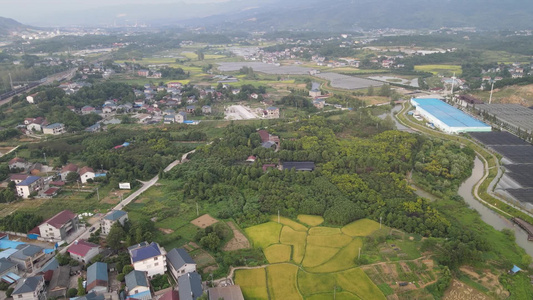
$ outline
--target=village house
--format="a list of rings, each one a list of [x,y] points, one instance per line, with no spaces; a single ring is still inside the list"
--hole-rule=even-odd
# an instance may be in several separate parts
[[[164,124],[172,124],[176,121],[175,119],[175,115],[171,114],[169,114],[164,116]]]
[[[203,292],[202,281],[201,276],[196,272],[190,272],[192,273],[187,273],[183,276],[178,279],[178,291],[180,300],[195,300],[202,296]]]
[[[17,251],[9,256],[9,260],[17,264],[18,269],[25,271],[29,273],[33,272],[33,268],[36,262],[41,259],[44,255],[43,248],[35,245],[27,244],[21,244],[16,247]]]
[[[29,176],[24,180],[16,185],[16,189],[18,196],[19,196],[25,199],[29,198],[32,193],[37,192],[42,189],[44,188],[44,181],[42,177],[34,176]]]
[[[181,248],[177,249],[175,248],[170,251],[166,255],[168,266],[169,271],[177,282],[178,278],[190,272],[195,272],[197,267],[197,263],[193,260],[185,249]]]
[[[96,174],[93,169],[87,166],[83,167],[78,171],[79,176],[80,174],[80,179],[82,183],[88,183],[86,182],[90,179],[92,180],[95,178]]]
[[[11,159],[8,164],[10,170],[17,169],[26,169],[28,166],[28,164],[25,159],[18,157],[14,157],[16,158]]]
[[[191,106],[187,106],[186,108],[186,112],[189,113],[194,113],[194,112],[196,108],[196,106],[192,105]]]
[[[87,287],[86,289],[88,293],[93,292],[97,294],[102,294],[108,292],[109,282],[108,268],[106,263],[100,262],[96,262],[87,268]]]
[[[144,300],[148,300],[152,299],[151,291],[150,290],[150,286],[147,277],[146,272],[135,270],[125,276],[126,287],[128,298],[133,299]]]
[[[260,136],[261,140],[261,146],[264,148],[272,148],[279,149],[280,145],[280,140],[278,136],[273,135],[269,134],[266,130],[260,130],[257,132]]]
[[[187,116],[185,112],[180,112],[175,115],[175,119],[177,123],[183,123],[187,120]]]
[[[165,273],[167,268],[166,259],[166,251],[162,248],[157,243],[153,242],[149,244],[146,241],[141,243],[128,248],[129,255],[130,253],[131,262],[135,270],[140,271],[146,272],[148,277],[151,278],[156,275]]]
[[[10,174],[9,180],[15,182],[15,184],[17,184],[23,181],[29,177],[29,175],[23,174],[12,174],[11,176]]]
[[[244,297],[241,289],[239,285],[230,285],[228,286],[221,286],[210,288],[209,287],[208,292],[209,300],[217,300],[221,299],[228,300],[244,300]]]
[[[20,278],[19,276],[14,273],[18,273],[18,265],[15,263],[9,260],[5,257],[1,257],[3,258],[0,258],[0,278],[1,278],[8,283],[13,283]],[[1,252],[9,251],[10,250],[5,250]]]
[[[70,274],[71,268],[68,264],[64,266],[61,266],[53,270],[53,274],[48,287],[47,297],[52,298],[66,297],[66,293],[70,285]]]
[[[61,123],[53,123],[55,124],[48,125],[43,127],[43,133],[46,134],[57,135],[62,134],[66,132],[65,125]]]
[[[105,235],[109,234],[112,225],[118,222],[119,222],[122,226],[127,219],[128,221],[128,216],[127,212],[120,210],[113,210],[104,217],[101,222],[101,232],[104,236]]]
[[[279,118],[280,116],[280,112],[279,108],[275,107],[268,107],[266,110],[266,114],[265,112],[264,117],[272,119],[273,118]]]
[[[13,299],[22,300],[43,300],[46,298],[43,294],[44,286],[44,278],[41,274],[37,276],[34,276],[23,279],[20,280],[15,287],[11,295]]]
[[[159,299],[160,300],[179,300],[179,294],[177,290],[171,289],[162,295]]]
[[[325,100],[323,99],[317,99],[313,100],[313,105],[318,109],[323,109],[325,106]]]
[[[72,172],[76,173],[78,170],[78,166],[72,163],[69,163],[61,169],[60,174],[61,179],[66,182],[66,178],[69,173]]]
[[[205,105],[203,106],[202,107],[202,113],[205,114],[211,114],[212,110],[211,111],[211,106]]]
[[[50,238],[59,240],[63,240],[67,238],[67,236],[76,231],[79,225],[79,221],[78,216],[74,213],[68,210],[64,210],[51,218],[45,221],[40,225],[38,227],[38,232],[41,237]]]
[[[69,252],[71,258],[79,262],[84,263],[90,263],[91,259],[98,255],[100,251],[100,247],[97,245],[84,240],[80,240],[73,243],[69,248],[68,246],[67,252]]]
[[[31,131],[38,132],[42,132],[44,126],[48,125],[48,122],[42,117],[38,117],[36,118],[29,118],[25,119],[26,129]]]
[[[93,113],[97,110],[94,107],[90,106],[85,106],[81,108],[81,111],[82,115],[86,115],[92,113]]]

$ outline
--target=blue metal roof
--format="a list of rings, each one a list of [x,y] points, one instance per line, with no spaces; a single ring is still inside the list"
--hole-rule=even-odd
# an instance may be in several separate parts
[[[416,98],[411,100],[415,106],[420,107],[427,112],[444,123],[450,127],[486,127],[491,128],[490,126],[464,113],[460,110],[438,99],[432,98]]]
[[[149,287],[148,282],[145,273],[141,271],[134,270],[125,276],[125,282],[127,287],[130,291],[134,289],[134,288],[138,286],[142,286]]]
[[[522,270],[517,266],[515,264],[511,270],[513,273],[516,273]]]
[[[196,264],[194,260],[193,260],[185,249],[181,248],[177,249],[175,248],[173,249],[167,253],[166,258],[167,256],[167,262],[170,264],[177,270],[186,264]]]
[[[88,267],[87,272],[87,283],[88,285],[93,282],[97,280],[108,281],[108,274],[107,263],[97,262]]]
[[[34,176],[30,176],[23,181],[16,185],[19,186],[28,186],[40,179],[42,177]]]
[[[123,216],[127,214],[127,212],[120,210],[114,210],[106,216],[105,217],[104,219],[108,220],[113,221],[120,219]]]
[[[201,276],[197,272],[192,272],[184,275],[178,278],[178,284],[179,290],[178,288],[179,296],[180,300],[195,300],[200,297],[203,293]]]
[[[63,127],[64,125],[60,123],[53,123],[53,124],[46,126],[45,127],[45,128],[50,129]]]
[[[153,242],[151,244],[144,246],[138,245],[140,246],[136,248],[130,247],[130,255],[133,263],[157,256],[161,255],[161,252],[159,247],[157,243]]]

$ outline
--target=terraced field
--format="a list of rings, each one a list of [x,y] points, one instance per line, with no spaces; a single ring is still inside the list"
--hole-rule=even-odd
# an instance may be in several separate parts
[[[318,226],[324,222],[323,218],[319,216],[299,215],[296,221],[282,217],[272,216],[272,221],[244,229],[255,248],[262,248],[270,264],[266,268],[236,271],[235,282],[240,284],[246,299],[332,299],[334,292],[336,299],[386,299],[382,291],[372,281],[361,268],[355,266],[355,260],[363,243],[363,237],[367,236],[379,229],[379,223],[365,219],[356,221],[341,228]]]

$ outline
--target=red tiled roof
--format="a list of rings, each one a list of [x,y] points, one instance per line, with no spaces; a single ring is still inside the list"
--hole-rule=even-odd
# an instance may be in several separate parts
[[[44,192],[44,194],[49,196],[55,194],[59,189],[60,188],[53,187],[51,188],[50,188]]]
[[[60,186],[64,186],[65,184],[65,182],[61,181],[52,181],[54,182],[50,182],[50,185]]]
[[[172,289],[161,296],[162,297],[158,299],[160,300],[179,300],[179,294],[177,290]]]
[[[269,136],[270,136],[268,132],[265,130],[259,130],[258,133],[260,135],[262,142],[265,142],[269,141]]]
[[[24,180],[28,177],[29,177],[29,175],[23,174],[14,174],[10,176],[10,180],[12,181],[19,180],[23,181]]]
[[[80,256],[84,256],[93,248],[98,247],[98,245],[88,242],[84,240],[81,240],[76,243],[70,246],[67,251],[70,253],[75,254]]]
[[[71,163],[67,165],[62,168],[61,173],[70,172],[76,172],[78,170],[78,166],[74,164]]]
[[[25,162],[25,160],[24,159],[19,157],[16,157],[14,158],[9,161],[9,165],[13,164],[17,162]]]
[[[42,223],[46,223],[54,227],[59,229],[60,228],[66,223],[72,219],[76,217],[76,214],[68,210],[64,210],[51,218]]]
[[[79,173],[80,176],[88,172],[93,172],[94,174],[94,170],[91,168],[87,166],[86,166],[82,168],[81,168],[78,173]]]

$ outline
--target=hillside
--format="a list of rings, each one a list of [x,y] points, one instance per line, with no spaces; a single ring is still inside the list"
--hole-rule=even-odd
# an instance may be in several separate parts
[[[336,31],[362,28],[367,29],[378,28],[435,29],[443,27],[474,27],[491,30],[512,29],[523,29],[530,28],[530,21],[533,14],[533,2],[522,0],[497,1],[493,0],[474,0],[465,2],[458,0],[441,1],[437,0],[382,0],[377,6],[375,1],[367,0],[344,0],[332,1],[325,5],[323,1],[315,0],[306,1],[300,0],[290,0],[284,1],[266,2],[262,5],[251,9],[194,20],[193,25],[204,25],[216,27],[223,29],[245,28],[249,30],[326,30]]]
[[[10,18],[8,18],[0,17],[0,36],[4,36],[8,35],[13,31],[26,28],[27,26],[24,25]]]

